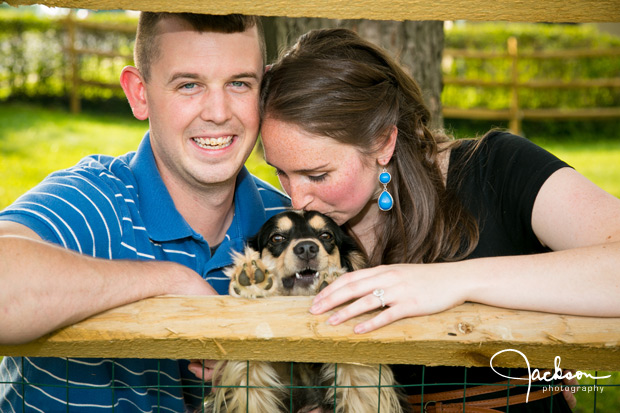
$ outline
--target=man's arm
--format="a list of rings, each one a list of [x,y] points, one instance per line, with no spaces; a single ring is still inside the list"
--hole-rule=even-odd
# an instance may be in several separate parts
[[[152,261],[109,260],[85,256],[43,241],[35,232],[23,225],[7,221],[0,221],[0,344],[16,344],[30,341],[64,326],[69,325],[106,310],[153,296],[168,294],[195,295],[207,295],[218,294],[198,274],[186,267],[172,262]]]

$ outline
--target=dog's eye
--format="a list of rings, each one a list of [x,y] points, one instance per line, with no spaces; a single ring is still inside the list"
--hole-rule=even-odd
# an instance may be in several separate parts
[[[324,232],[320,234],[320,239],[326,241],[331,241],[333,239],[333,235],[331,233],[327,232]]]
[[[272,243],[277,244],[282,242],[285,241],[285,237],[283,235],[279,234],[275,234],[274,236],[273,234],[270,240]]]

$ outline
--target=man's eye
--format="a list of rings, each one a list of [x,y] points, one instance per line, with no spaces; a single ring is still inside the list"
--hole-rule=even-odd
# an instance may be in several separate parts
[[[247,86],[247,84],[245,82],[241,81],[232,81],[231,84],[233,87],[238,88]]]
[[[196,87],[196,83],[186,83],[188,84],[183,84],[181,87],[181,89],[190,90],[195,88]]]

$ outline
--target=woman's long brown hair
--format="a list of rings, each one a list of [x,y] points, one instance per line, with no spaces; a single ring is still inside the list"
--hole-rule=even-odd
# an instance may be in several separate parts
[[[393,179],[388,188],[394,197],[394,207],[390,212],[382,213],[377,228],[377,243],[374,251],[368,251],[370,265],[398,263],[422,263],[459,260],[471,253],[478,242],[478,228],[475,220],[464,208],[454,194],[446,190],[438,162],[439,142],[450,142],[449,138],[442,134],[433,134],[429,129],[430,113],[423,101],[421,90],[413,79],[383,50],[364,40],[352,31],[344,29],[325,29],[312,31],[300,37],[297,43],[278,60],[264,76],[261,98],[261,116],[294,124],[311,134],[330,137],[342,143],[355,146],[362,154],[371,155],[383,145],[394,125],[399,129],[393,157],[387,167]]]

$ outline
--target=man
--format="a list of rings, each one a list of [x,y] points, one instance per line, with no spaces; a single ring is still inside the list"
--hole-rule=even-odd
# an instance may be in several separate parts
[[[258,97],[264,66],[264,45],[259,21],[253,17],[147,13],[141,14],[135,46],[136,66],[123,69],[120,80],[136,119],[149,119],[149,130],[137,151],[117,158],[98,156],[86,158],[73,168],[55,173],[0,214],[0,344],[25,342],[105,310],[148,297],[165,294],[205,295],[226,293],[228,280],[220,270],[231,263],[230,250],[241,250],[245,239],[254,234],[265,220],[288,205],[288,199],[267,184],[251,176],[243,166],[254,145],[259,130]],[[181,411],[199,405],[204,392],[199,381],[188,370],[188,361],[158,360],[97,360],[6,357],[0,366],[0,411],[62,411],[97,412],[114,407],[118,411]]]

